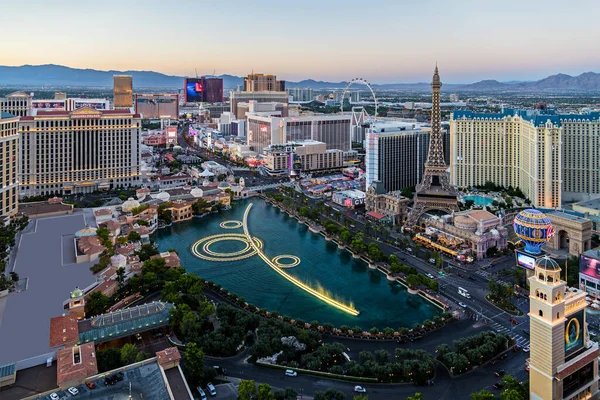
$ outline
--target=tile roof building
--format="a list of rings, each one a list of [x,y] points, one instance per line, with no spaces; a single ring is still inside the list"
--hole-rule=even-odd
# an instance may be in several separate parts
[[[54,347],[63,346],[67,347],[75,345],[78,340],[78,325],[77,318],[72,315],[65,315],[57,317],[51,318],[50,323],[50,347]]]
[[[84,344],[63,349],[57,352],[57,384],[59,388],[64,389],[82,384],[86,381],[86,378],[98,374],[98,369],[94,342]]]

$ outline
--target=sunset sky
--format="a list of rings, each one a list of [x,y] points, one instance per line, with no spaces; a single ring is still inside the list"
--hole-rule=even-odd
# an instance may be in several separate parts
[[[308,78],[338,81],[360,76],[375,83],[428,81],[437,60],[444,82],[465,83],[486,79],[496,79],[502,81],[539,79],[559,72],[575,75],[588,71],[600,72],[600,26],[597,21],[600,5],[598,0],[557,1],[553,0],[456,1],[352,0],[300,0],[208,1],[200,0],[90,1],[2,0],[0,8],[0,65],[51,64],[106,70],[149,70],[177,75],[213,74],[244,75],[252,71],[275,74],[282,79],[295,81]]]

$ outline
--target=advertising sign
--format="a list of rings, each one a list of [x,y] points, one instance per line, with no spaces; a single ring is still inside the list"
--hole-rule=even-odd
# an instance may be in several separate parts
[[[577,351],[583,347],[584,329],[584,310],[581,310],[569,317],[565,323],[565,358]]]
[[[49,100],[45,101],[33,101],[32,104],[32,108],[39,109],[64,109],[65,105],[63,100]]]
[[[596,279],[600,280],[600,261],[581,254],[580,259],[580,273]]]
[[[203,97],[204,87],[199,79],[185,79],[185,98],[187,102],[203,102]]]
[[[592,361],[580,369],[568,376],[563,379],[563,398],[568,398],[572,394],[591,382],[593,379],[594,371],[593,361]]]
[[[535,269],[535,257],[532,256],[526,253],[520,251],[516,251],[517,265],[521,266],[521,267],[533,270]]]
[[[75,109],[86,107],[98,110],[103,110],[108,109],[107,103],[103,102],[75,102]]]

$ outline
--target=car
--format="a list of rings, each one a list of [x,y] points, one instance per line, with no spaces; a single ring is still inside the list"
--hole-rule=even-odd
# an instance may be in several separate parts
[[[463,308],[467,308],[467,305],[465,303],[459,302],[458,305]]]
[[[119,372],[113,376],[115,377],[115,378],[117,382],[120,381],[122,381],[124,379],[124,375],[123,372]]]
[[[211,396],[216,396],[217,393],[215,388],[213,384],[209,382],[207,385],[207,389]]]
[[[445,276],[445,273],[443,271],[438,271],[438,275],[443,276],[441,277]]]
[[[427,261],[431,264],[435,264],[436,260],[433,258],[431,258]]]
[[[509,317],[509,322],[514,325],[519,325],[519,322],[515,319],[511,317],[510,319]]]
[[[297,376],[297,372],[289,369],[288,368],[285,372],[285,375],[288,376],[295,377]]]
[[[220,366],[213,366],[218,375],[225,375],[227,374],[227,370],[224,368]]]
[[[513,347],[513,351],[516,352],[521,351],[522,349],[522,347],[518,345],[516,345]]]
[[[412,248],[408,247],[410,248],[406,248],[406,250],[408,253],[412,253],[413,252]]]
[[[502,388],[502,383],[500,382],[495,382],[493,385],[494,388],[499,390],[500,389]]]
[[[358,385],[354,387],[354,392],[362,393],[366,393],[366,389],[364,387],[360,386],[358,386]]]
[[[95,382],[91,381],[89,382],[87,382],[86,385],[89,389],[93,389],[97,387],[96,386]]]
[[[70,387],[69,389],[68,387],[68,392],[72,395],[74,396],[79,394],[79,390],[75,387]]]
[[[105,377],[104,382],[105,386],[112,385],[114,385],[117,381],[114,375],[112,376]]]
[[[426,276],[427,277],[431,279],[432,279],[436,278],[430,273],[427,273]]]
[[[475,278],[471,276],[468,276],[467,279],[473,281],[475,281]]]
[[[497,359],[493,359],[489,362],[491,366],[492,365],[496,365],[494,364],[498,363],[498,360]]]
[[[528,345],[523,348],[523,352],[528,353],[530,350],[530,346]]]
[[[206,394],[205,393],[202,389],[201,387],[197,387],[197,391],[198,391],[200,395],[200,399],[202,400],[206,400],[207,398]]]
[[[59,396],[56,392],[49,394],[49,398],[52,400],[59,400],[60,397]]]
[[[497,377],[501,377],[505,375],[505,373],[506,373],[504,369],[500,369],[500,370],[494,372],[494,373]]]

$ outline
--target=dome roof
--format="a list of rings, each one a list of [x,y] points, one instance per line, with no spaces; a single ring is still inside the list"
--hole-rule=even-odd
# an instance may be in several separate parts
[[[218,188],[222,190],[224,190],[229,188],[232,186],[229,183],[225,182],[221,182],[220,184],[219,182]]]
[[[560,271],[561,269],[558,263],[554,260],[548,256],[545,256],[540,258],[535,261],[535,267],[538,268],[548,271]]]
[[[140,205],[139,201],[134,199],[131,196],[130,198],[122,204],[122,210],[126,212],[130,211],[134,208],[139,207]]]
[[[525,243],[525,251],[532,254],[540,254],[541,252],[540,247],[547,243],[548,243],[554,234],[550,218],[540,211],[533,209],[526,209],[517,214],[514,219],[513,224],[514,231],[517,237]]]
[[[96,228],[93,228],[88,225],[87,225],[82,229],[80,230],[75,233],[75,237],[78,238],[90,236],[95,236],[97,235],[96,230]]]
[[[170,198],[170,194],[166,192],[161,192],[156,195],[156,199],[164,201],[168,201]]]
[[[83,297],[84,295],[84,293],[77,287],[76,286],[75,290],[70,293],[70,297],[73,298]]]
[[[196,198],[199,198],[203,196],[203,190],[199,188],[195,188],[190,191],[190,193],[191,195]]]

